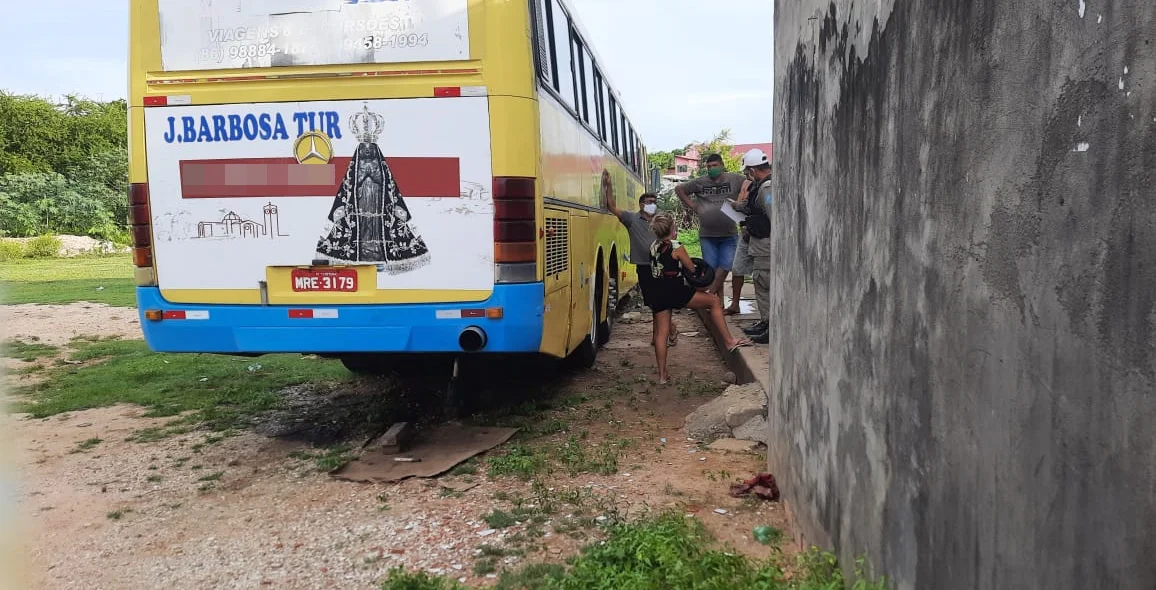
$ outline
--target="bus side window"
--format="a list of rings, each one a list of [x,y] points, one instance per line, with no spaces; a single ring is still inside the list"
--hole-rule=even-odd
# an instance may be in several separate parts
[[[555,65],[555,71],[558,81],[556,89],[564,102],[572,109],[577,110],[574,64],[571,51],[571,39],[569,19],[565,12],[559,4],[552,2],[551,35],[556,58]]]
[[[612,152],[618,155],[619,149],[618,122],[618,107],[617,102],[612,96],[610,99],[610,113],[609,117],[610,121],[610,135]]]
[[[547,5],[551,0],[537,0],[535,7],[535,30],[537,61],[540,77],[545,84],[556,89],[557,83],[553,63],[554,59],[549,31],[549,9]]]
[[[583,118],[593,128],[597,128],[597,98],[595,93],[594,64],[591,54],[588,48],[584,44],[582,48],[583,84],[584,107]]]
[[[627,160],[630,168],[636,172],[638,171],[636,155],[637,157],[637,151],[636,140],[633,129],[631,124],[628,135],[630,152]]]
[[[628,141],[628,128],[625,113],[620,111],[620,116],[619,127],[621,138],[620,149],[618,153],[624,162],[628,161],[629,146]]]
[[[601,96],[600,103],[600,117],[601,139],[608,142],[611,135],[609,127],[610,107],[610,102],[609,91],[604,79],[599,75],[599,91]]]

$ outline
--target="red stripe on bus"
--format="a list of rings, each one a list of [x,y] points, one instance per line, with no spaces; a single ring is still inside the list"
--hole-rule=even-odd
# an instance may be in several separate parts
[[[180,164],[182,198],[189,199],[211,198],[335,196],[352,158],[338,157],[325,164],[299,164],[294,158],[269,158],[202,160],[182,160]],[[458,158],[442,157],[387,157],[386,159],[402,197],[460,197],[460,162]]]

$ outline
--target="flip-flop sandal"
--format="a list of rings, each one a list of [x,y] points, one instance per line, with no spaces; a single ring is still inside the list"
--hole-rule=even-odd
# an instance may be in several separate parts
[[[678,342],[678,336],[676,335],[674,336],[668,337],[667,341],[668,345],[668,347],[673,347],[677,346]]]
[[[749,339],[744,338],[738,341],[730,348],[728,350],[729,353],[733,353],[741,348],[753,346],[753,342]]]
[[[724,317],[725,316],[729,316],[738,315],[740,314],[740,310],[732,309],[728,308],[723,310]]]

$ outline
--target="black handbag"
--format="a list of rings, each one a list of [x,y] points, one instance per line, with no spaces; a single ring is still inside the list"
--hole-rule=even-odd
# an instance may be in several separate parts
[[[700,258],[692,258],[691,259],[695,266],[695,271],[692,272],[685,268],[682,269],[682,274],[685,282],[690,286],[696,289],[705,288],[711,286],[715,280],[716,272],[713,267]]]

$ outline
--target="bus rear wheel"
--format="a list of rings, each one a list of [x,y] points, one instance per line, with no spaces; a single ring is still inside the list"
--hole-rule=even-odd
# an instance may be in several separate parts
[[[602,331],[601,326],[600,302],[595,305],[595,309],[588,335],[567,358],[568,363],[572,368],[584,370],[592,368],[595,364],[599,347],[600,347],[599,338]]]
[[[595,308],[596,320],[596,343],[597,347],[601,347],[610,341],[611,337],[611,311],[610,307],[614,296],[614,289],[608,290],[606,297],[603,297],[603,292],[606,281],[604,274],[599,270],[595,286],[597,297]],[[609,284],[613,287],[613,281]]]

